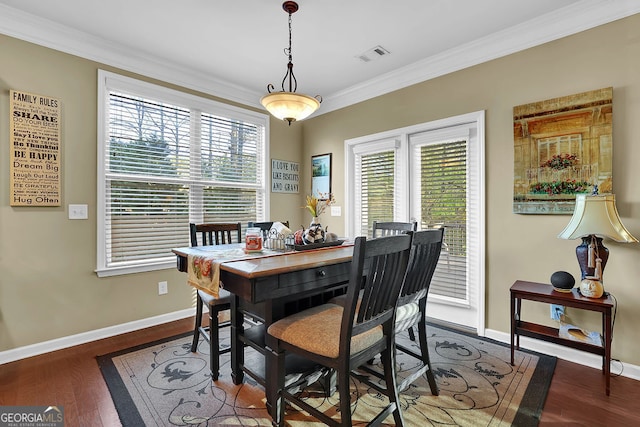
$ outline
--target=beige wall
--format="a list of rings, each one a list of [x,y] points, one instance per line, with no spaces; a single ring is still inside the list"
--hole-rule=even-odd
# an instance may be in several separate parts
[[[0,35],[0,57],[4,59],[0,76],[0,217],[0,351],[168,313],[192,307],[192,294],[182,274],[172,270],[99,279],[94,274],[96,246],[96,84],[98,64]],[[514,215],[512,209],[513,156],[512,107],[517,105],[609,86],[614,87],[614,190],[623,222],[635,237],[640,237],[640,187],[635,163],[640,157],[636,128],[640,113],[640,15],[635,16],[417,85],[337,111],[324,114],[290,127],[272,119],[270,157],[301,162],[301,195],[271,194],[271,217],[289,219],[294,229],[310,220],[300,207],[309,188],[310,155],[333,152],[333,188],[338,204],[344,206],[344,140],[351,138],[479,110],[486,110],[486,191],[487,213],[486,268],[487,328],[509,332],[509,286],[517,279],[546,282],[553,271],[566,270],[577,276],[579,271],[573,251],[578,242],[558,240],[555,235],[568,223],[569,216]],[[9,206],[8,122],[9,88],[60,98],[63,116],[62,181],[63,206],[56,208],[17,208]],[[640,289],[633,278],[640,277],[640,245],[608,242],[611,254],[605,273],[605,287],[618,298],[613,357],[640,366],[640,349],[636,325],[640,324]],[[70,203],[88,203],[89,221],[68,221],[66,207]],[[525,304],[525,312],[534,320],[550,322],[547,305]],[[322,222],[339,235],[344,231],[344,218],[325,215]],[[598,318],[568,310],[571,318],[597,330]],[[169,281],[169,295],[157,296],[157,281]]]
[[[192,290],[186,283],[186,276],[173,269],[98,279],[94,271],[96,264],[96,192],[97,72],[100,64],[0,35],[0,56],[2,63],[0,76],[0,351],[19,347],[182,310],[193,306]],[[61,99],[62,108],[62,207],[11,207],[9,201],[9,89],[19,90]],[[288,126],[282,122],[272,120],[270,157],[299,162],[301,154],[301,125]],[[275,194],[271,200],[272,216],[297,222],[301,219],[300,195]],[[68,220],[67,207],[71,203],[89,204],[89,220]],[[169,294],[158,297],[157,282],[168,280]],[[119,71],[103,66],[106,70]]]
[[[314,153],[333,152],[333,187],[338,204],[344,204],[344,140],[374,133],[480,110],[486,111],[486,327],[509,333],[509,287],[517,279],[546,282],[554,271],[565,270],[578,277],[580,273],[573,248],[580,242],[560,240],[556,237],[568,222],[569,215],[517,215],[512,213],[513,181],[513,106],[611,86],[614,88],[613,183],[618,209],[623,222],[633,235],[640,238],[640,191],[638,166],[640,147],[637,126],[640,119],[640,14],[629,18],[420,84],[305,121],[303,128],[305,147],[303,154],[306,162]],[[637,326],[640,322],[640,289],[635,278],[640,277],[640,244],[623,244],[607,241],[611,254],[604,275],[606,290],[614,294],[619,304],[614,333],[613,357],[640,366],[640,342],[637,338]],[[548,304],[524,304],[524,312],[528,319],[551,324]],[[599,316],[568,309],[567,313],[573,320],[593,330],[599,330]],[[344,218],[322,220],[340,234],[344,229]]]

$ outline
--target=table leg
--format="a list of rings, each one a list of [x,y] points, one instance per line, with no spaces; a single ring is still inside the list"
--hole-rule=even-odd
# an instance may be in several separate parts
[[[515,311],[515,298],[513,292],[510,295],[510,310],[511,324],[510,341],[511,361],[511,365],[514,366],[514,337],[516,324],[515,323],[516,314]]]
[[[232,294],[231,301],[230,319],[231,321],[231,373],[233,383],[237,385],[243,383],[244,373],[241,368],[244,362],[244,346],[239,337],[244,333],[243,325],[244,321],[242,312],[239,308],[240,301],[238,296]]]
[[[277,345],[267,342],[266,367],[265,377],[266,383],[265,390],[267,409],[272,418],[273,425],[280,425],[284,416],[284,403],[280,396],[280,390],[284,388],[285,368],[285,359],[283,350],[279,353],[271,348]]]
[[[603,314],[604,328],[603,347],[604,345],[604,367],[603,371],[605,376],[605,387],[606,395],[609,396],[610,394],[610,375],[611,353],[612,332],[611,313],[610,309]]]

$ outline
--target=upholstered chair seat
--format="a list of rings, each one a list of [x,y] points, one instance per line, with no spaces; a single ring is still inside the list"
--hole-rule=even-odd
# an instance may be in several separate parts
[[[351,407],[350,376],[354,376],[387,397],[389,403],[378,408],[379,412],[371,421],[371,425],[379,425],[391,414],[396,426],[403,426],[403,419],[397,392],[395,368],[395,309],[405,275],[411,250],[412,232],[403,235],[397,235],[368,240],[364,237],[356,237],[347,290],[343,305],[327,303],[307,309],[283,318],[270,325],[267,331],[270,341],[276,341],[269,356],[275,369],[272,373],[279,397],[276,404],[270,409],[274,426],[284,427],[284,402],[290,402],[330,426],[351,426]],[[339,396],[339,421],[309,405],[302,396],[298,396],[296,384],[288,385],[285,378],[285,361],[288,355],[297,355],[314,362],[336,373]],[[381,355],[384,382],[370,381],[369,377],[358,374],[356,370],[377,354]]]

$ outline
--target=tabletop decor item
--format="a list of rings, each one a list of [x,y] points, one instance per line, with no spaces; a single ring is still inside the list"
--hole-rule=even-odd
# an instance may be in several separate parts
[[[604,288],[601,281],[594,277],[588,276],[582,280],[580,284],[580,291],[581,295],[591,298],[600,298],[604,293]]]
[[[304,206],[312,216],[312,219],[308,229],[304,230],[303,231],[302,237],[304,244],[324,243],[325,237],[325,229],[323,229],[319,216],[325,211],[327,207],[331,206],[335,201],[332,193],[320,193],[317,195],[306,195],[306,205]]]
[[[555,290],[559,292],[563,292],[567,293],[571,291],[575,284],[575,278],[569,273],[565,271],[557,271],[552,274],[550,279],[551,283]]]
[[[615,196],[611,194],[597,194],[597,188],[592,195],[580,194],[576,196],[575,210],[569,223],[557,237],[563,239],[574,239],[581,238],[582,242],[576,249],[576,253],[581,272],[581,285],[580,289],[583,295],[594,298],[600,298],[603,293],[603,272],[609,256],[609,251],[602,243],[603,237],[608,237],[618,242],[639,242],[636,238],[631,235],[621,222],[615,203]]]

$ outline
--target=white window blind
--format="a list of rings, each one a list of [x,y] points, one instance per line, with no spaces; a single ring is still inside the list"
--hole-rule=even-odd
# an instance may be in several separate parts
[[[189,222],[247,222],[263,217],[266,209],[265,161],[266,157],[266,120],[264,115],[251,114],[200,98],[104,72],[101,89],[103,110],[98,157],[99,226],[97,271],[100,276],[175,267],[175,257],[171,248],[189,245]]]
[[[371,236],[373,221],[393,221],[395,200],[395,150],[388,150],[375,153],[358,156],[358,163],[356,167],[359,173],[356,178],[360,185],[359,189],[360,235]]]
[[[347,153],[347,157],[352,158],[354,179],[349,181],[353,183],[354,217],[354,236],[372,236],[372,221],[394,221],[398,214],[397,204],[400,180],[398,178],[399,142],[395,137],[367,144],[354,145],[351,150]]]
[[[421,229],[432,227],[445,227],[444,241],[440,259],[432,280],[429,293],[457,299],[467,300],[467,190],[467,141],[463,139],[416,146],[416,158],[419,159],[420,181]]]

